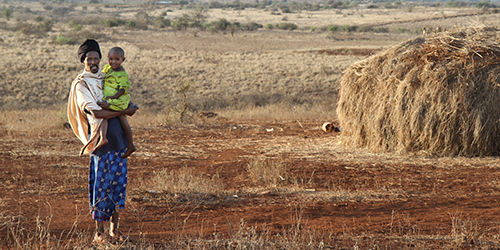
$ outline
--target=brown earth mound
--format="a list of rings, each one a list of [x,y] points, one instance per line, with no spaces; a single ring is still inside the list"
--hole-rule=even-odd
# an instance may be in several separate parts
[[[500,101],[500,47],[498,43],[500,37],[499,28],[485,27],[461,29],[438,34],[428,37],[419,37],[397,45],[350,66],[341,80],[341,89],[337,111],[338,119],[343,129],[344,143],[359,147],[365,147],[375,151],[388,151],[411,152],[423,150],[436,155],[458,155],[471,156],[498,155],[500,151],[500,113],[497,106]]]

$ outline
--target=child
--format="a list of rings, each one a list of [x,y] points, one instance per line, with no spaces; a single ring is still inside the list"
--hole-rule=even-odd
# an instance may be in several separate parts
[[[131,84],[129,81],[129,76],[121,65],[125,60],[124,50],[119,47],[113,47],[108,53],[108,64],[104,67],[103,71],[106,75],[103,90],[104,97],[102,101],[98,102],[99,106],[106,102],[110,104],[109,109],[117,111],[126,109],[130,102],[130,96],[127,91]],[[136,149],[133,143],[132,132],[126,117],[124,115],[119,117],[122,126],[126,134],[128,143],[128,147],[122,158],[126,158],[136,150]],[[107,134],[107,121],[105,118],[101,125],[101,139],[96,148],[96,149],[108,143],[106,136]]]

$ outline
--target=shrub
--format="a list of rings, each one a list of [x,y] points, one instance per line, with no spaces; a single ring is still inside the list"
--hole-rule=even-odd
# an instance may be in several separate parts
[[[230,22],[223,18],[221,18],[216,21],[212,22],[212,26],[217,30],[226,30],[231,24]]]
[[[75,22],[77,21],[71,20],[70,21],[68,24],[68,26],[72,28],[73,30],[78,31],[82,30],[83,26],[83,24],[79,23]]]
[[[38,22],[42,22],[44,20],[43,16],[38,15],[38,17],[37,15],[34,19],[34,21]]]
[[[58,37],[57,35],[56,42],[59,44],[69,44],[73,42],[68,38],[65,37],[61,35],[59,35]]]
[[[331,25],[333,26],[328,26],[328,31],[334,32],[338,30],[340,28],[336,25]]]
[[[369,32],[373,31],[373,27],[371,26],[363,25],[365,26],[360,26],[359,28],[355,29],[355,31],[362,32]]]
[[[282,13],[292,13],[292,12],[289,7],[280,7],[281,14]]]
[[[250,22],[246,24],[241,27],[242,30],[254,31],[260,29],[258,28],[263,28],[263,25],[259,24],[255,22]]]
[[[404,33],[408,32],[408,29],[406,28],[394,28],[394,31],[398,33]]]
[[[112,19],[109,19],[102,21],[102,24],[108,27],[115,27],[123,25],[125,25],[126,22],[123,20],[116,18]]]
[[[170,20],[166,18],[165,19],[163,15],[156,17],[154,22],[154,26],[157,28],[165,28],[166,26],[170,26]]]
[[[136,22],[134,21],[128,21],[126,24],[127,27],[129,27],[133,28],[137,26]]]
[[[275,27],[271,24],[269,23],[265,25],[265,29],[270,30],[274,28]]]
[[[295,24],[291,23],[278,23],[280,24],[276,24],[276,28],[278,29],[287,30],[295,30],[299,27]]]
[[[355,32],[358,28],[357,26],[343,25],[342,28],[343,31],[348,32]]]
[[[379,33],[387,33],[389,32],[388,28],[380,27],[373,29],[374,32]]]

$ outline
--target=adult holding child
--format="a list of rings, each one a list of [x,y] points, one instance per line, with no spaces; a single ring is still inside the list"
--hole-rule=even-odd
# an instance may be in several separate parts
[[[119,111],[112,110],[97,103],[103,99],[103,82],[106,75],[100,70],[99,65],[102,57],[99,45],[95,40],[88,39],[78,48],[78,56],[85,67],[83,72],[76,77],[72,84],[69,96],[67,113],[69,122],[75,134],[84,145],[79,154],[90,154],[89,187],[90,210],[92,217],[96,222],[96,234],[93,242],[100,243],[109,243],[113,241],[110,237],[120,240],[127,240],[126,236],[118,230],[119,213],[117,209],[124,209],[127,181],[127,158],[123,156],[128,149],[127,137],[118,117],[126,115],[130,116],[134,115],[136,109],[130,105],[125,110]],[[96,149],[100,139],[100,130],[103,119],[107,119],[108,124],[106,136],[108,143]],[[104,222],[110,220],[109,234],[105,233]]]

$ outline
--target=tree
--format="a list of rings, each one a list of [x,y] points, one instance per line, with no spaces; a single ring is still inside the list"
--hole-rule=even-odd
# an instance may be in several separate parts
[[[208,9],[201,6],[192,10],[191,10],[188,16],[189,27],[192,28],[192,32],[195,37],[196,37],[198,32],[204,28],[203,24],[206,20],[208,17]]]

